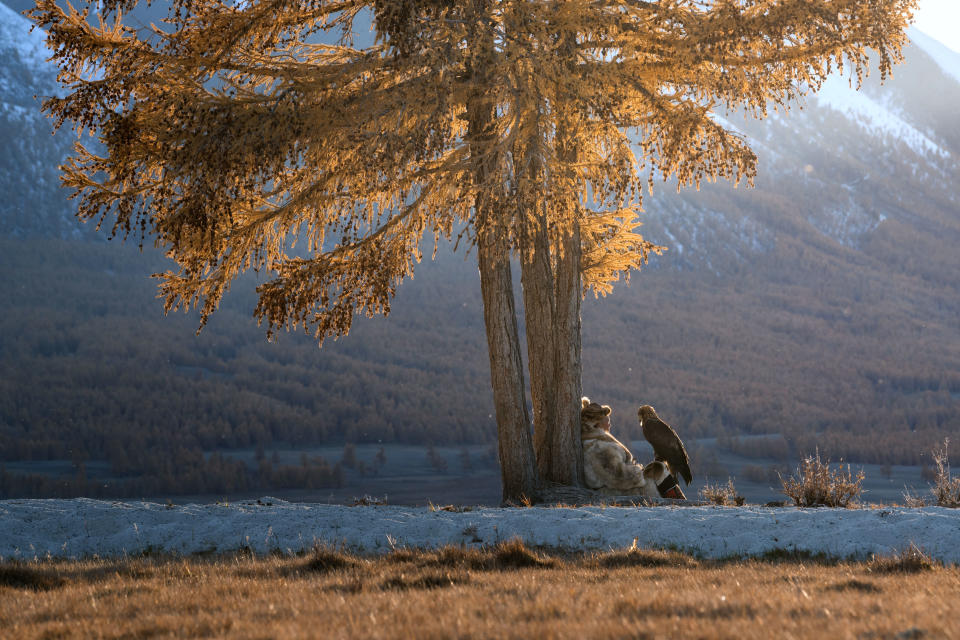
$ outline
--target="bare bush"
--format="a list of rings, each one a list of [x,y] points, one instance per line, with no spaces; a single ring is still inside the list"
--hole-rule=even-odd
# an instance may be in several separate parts
[[[743,506],[745,502],[745,498],[737,492],[732,479],[728,478],[728,483],[724,486],[719,484],[713,484],[707,483],[699,492],[700,498],[705,501],[721,506]]]
[[[854,477],[848,464],[846,469],[830,469],[829,461],[821,461],[818,450],[815,455],[804,459],[797,471],[797,475],[786,479],[778,473],[782,488],[782,493],[792,499],[796,506],[807,507],[817,506],[840,507],[848,507],[862,492],[861,484],[865,476],[861,469]]]
[[[635,538],[631,546],[625,549],[617,549],[595,554],[592,557],[600,567],[611,569],[616,568],[648,567],[695,567],[700,564],[695,558],[688,554],[673,550],[639,548]]]
[[[920,508],[928,506],[928,500],[924,497],[915,495],[908,490],[905,490],[903,494],[904,506],[911,508]]]
[[[907,548],[890,556],[885,556],[877,554],[872,555],[867,565],[869,571],[876,573],[914,573],[931,570],[936,568],[940,565],[912,541]]]
[[[960,507],[960,478],[952,477],[948,458],[949,438],[945,438],[942,448],[933,450],[932,455],[936,469],[931,490],[938,506],[955,508]]]
[[[323,573],[331,572],[348,568],[355,566],[359,561],[342,549],[338,549],[326,544],[319,543],[314,545],[313,551],[310,558],[300,569],[310,572]]]

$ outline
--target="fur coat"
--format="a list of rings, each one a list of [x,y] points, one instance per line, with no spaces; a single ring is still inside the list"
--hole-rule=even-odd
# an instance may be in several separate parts
[[[644,476],[644,466],[636,462],[628,449],[610,433],[599,427],[595,427],[580,434],[583,447],[585,484],[592,489],[618,494],[647,494],[651,484]],[[652,485],[654,495],[656,495],[656,486]]]

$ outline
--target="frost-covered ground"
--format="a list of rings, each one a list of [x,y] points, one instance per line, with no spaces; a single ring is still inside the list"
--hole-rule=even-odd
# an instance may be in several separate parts
[[[810,509],[750,507],[698,507],[480,508],[459,512],[436,510],[426,507],[370,506],[357,507],[287,502],[272,497],[229,504],[166,505],[148,502],[114,502],[85,499],[0,501],[0,557],[5,560],[56,557],[120,556],[145,552],[190,553],[250,549],[260,553],[276,550],[292,552],[308,549],[318,542],[366,552],[385,552],[395,547],[433,547],[445,545],[492,545],[517,536],[529,545],[585,550],[602,550],[627,547],[635,540],[642,547],[675,547],[705,557],[751,556],[777,549],[819,552],[838,557],[865,557],[872,553],[891,554],[915,544],[936,559],[953,564],[960,562],[960,510],[940,508]]]

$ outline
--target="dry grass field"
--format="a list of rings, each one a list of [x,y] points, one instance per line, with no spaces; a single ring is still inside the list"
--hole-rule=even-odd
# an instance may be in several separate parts
[[[520,542],[509,542],[483,551],[455,548],[432,551],[399,550],[382,557],[360,557],[321,547],[304,556],[143,557],[118,560],[54,561],[0,564],[0,635],[4,638],[142,638],[165,637],[319,638],[815,638],[960,638],[960,619],[954,606],[960,601],[960,568],[938,566],[916,550],[859,563],[785,556],[743,561],[704,561],[674,552],[635,549],[576,555],[526,549]]]

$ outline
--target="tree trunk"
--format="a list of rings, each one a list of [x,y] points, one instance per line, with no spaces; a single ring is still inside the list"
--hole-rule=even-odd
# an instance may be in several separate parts
[[[550,477],[568,479],[564,484],[583,485],[583,459],[580,435],[580,400],[582,395],[581,328],[581,242],[579,226],[575,224],[571,234],[564,239],[563,254],[558,257],[555,275],[555,328],[554,333],[556,362],[555,367],[556,403],[551,446]]]
[[[533,440],[539,474],[545,480],[560,482],[552,477],[550,461],[552,442],[551,433],[555,420],[557,400],[555,384],[556,350],[554,329],[555,307],[552,269],[545,217],[539,216],[534,228],[524,227],[522,231],[521,281],[525,311],[525,322],[534,430]]]
[[[581,207],[578,192],[560,189],[564,201],[553,204],[558,213],[562,208],[569,225],[559,239],[560,246],[555,259],[553,287],[554,303],[554,371],[555,409],[550,436],[550,460],[540,463],[543,476],[565,484],[581,486],[584,482],[583,457],[580,435],[580,415],[582,390],[581,371],[581,258],[582,252],[579,222]],[[579,148],[574,135],[575,123],[562,113],[558,120],[556,136],[557,154],[562,164],[561,175],[577,165]],[[568,33],[564,39],[565,45],[572,48],[576,38]],[[571,175],[560,183],[577,184]]]
[[[528,351],[531,395],[534,409],[534,445],[539,475],[543,481],[569,485],[583,485],[583,468],[579,417],[581,390],[580,285],[580,240],[578,229],[564,239],[563,255],[551,260],[546,234],[533,233],[535,253],[522,262],[522,278]]]
[[[510,220],[505,204],[503,179],[499,159],[493,151],[495,110],[493,102],[483,93],[488,84],[482,76],[493,47],[493,34],[480,28],[481,21],[474,20],[475,29],[468,44],[472,47],[474,56],[471,72],[478,91],[468,104],[467,113],[472,176],[475,187],[475,222],[479,267],[492,386],[496,414],[503,500],[518,502],[535,498],[538,486],[530,428],[530,421],[525,398],[525,387],[511,271],[509,238]],[[489,1],[477,0],[472,6],[480,18],[489,10]]]
[[[519,167],[520,207],[537,206],[536,216],[527,211],[519,211],[522,264],[522,277],[531,392],[534,414],[534,448],[541,481],[578,486],[583,484],[583,463],[580,436],[581,352],[580,325],[581,278],[580,273],[581,245],[576,213],[579,206],[576,193],[561,194],[562,201],[546,201],[543,194],[548,191],[540,151],[544,143],[540,139],[529,141],[521,153],[530,154],[514,164]],[[550,218],[547,208],[555,216],[563,208],[569,215],[560,217],[568,221],[569,230],[558,239],[562,246],[552,246]],[[572,164],[576,159],[576,151],[567,134],[568,127],[558,129],[556,141],[561,158]],[[534,136],[541,136],[541,128],[537,125]]]
[[[498,430],[499,456],[501,468],[503,500],[521,502],[526,498],[534,499],[538,484],[524,392],[524,382],[507,241],[505,237],[493,229],[488,228],[479,236],[478,255],[491,376]]]

